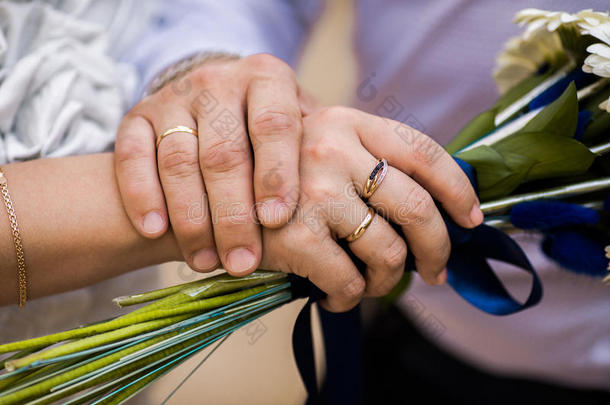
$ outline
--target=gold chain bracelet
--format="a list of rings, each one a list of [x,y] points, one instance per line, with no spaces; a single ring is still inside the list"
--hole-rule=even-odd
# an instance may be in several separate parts
[[[0,189],[6,208],[14,242],[17,260],[18,278],[19,306],[22,307],[25,305],[27,298],[27,279],[25,257],[20,233],[16,213],[8,189],[8,183],[5,174],[0,167]]]

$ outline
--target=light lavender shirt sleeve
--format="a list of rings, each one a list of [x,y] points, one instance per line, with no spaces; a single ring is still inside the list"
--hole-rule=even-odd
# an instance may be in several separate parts
[[[125,58],[137,66],[145,86],[159,72],[172,63],[196,52],[205,51],[218,51],[234,53],[244,56],[259,53],[270,53],[295,66],[302,46],[312,26],[322,9],[322,2],[318,0],[193,0],[161,0],[157,12],[157,17],[149,29],[135,45],[133,51]]]

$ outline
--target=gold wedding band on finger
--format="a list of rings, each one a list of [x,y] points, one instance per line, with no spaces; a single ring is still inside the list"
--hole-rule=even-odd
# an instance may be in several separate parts
[[[383,159],[379,159],[377,164],[366,181],[363,190],[363,199],[369,199],[374,193],[380,185],[387,173],[388,169],[388,163],[386,159],[382,158]]]
[[[367,214],[364,219],[358,227],[349,235],[345,238],[347,242],[351,242],[355,241],[361,237],[370,225],[375,215],[375,211],[369,207]]]
[[[183,133],[188,133],[193,135],[198,138],[198,134],[196,130],[190,127],[186,126],[178,125],[179,126],[172,127],[168,129],[159,136],[157,138],[156,145],[157,149],[162,140],[167,136],[176,133],[180,132]]]

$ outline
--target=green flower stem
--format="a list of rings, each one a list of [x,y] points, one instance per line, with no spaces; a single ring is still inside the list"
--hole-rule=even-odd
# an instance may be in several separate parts
[[[185,315],[177,316],[161,319],[156,319],[151,321],[133,324],[126,327],[68,342],[62,345],[52,347],[43,351],[37,352],[22,358],[10,361],[6,363],[6,368],[10,371],[27,366],[37,361],[46,360],[74,353],[116,341],[162,328],[186,319],[191,315]]]
[[[37,348],[30,348],[32,349],[23,350],[15,353],[7,357],[0,362],[0,367],[4,369],[6,362],[22,357],[24,357],[38,350]]]
[[[286,274],[279,272],[258,270],[245,277],[237,278],[227,274],[223,274],[205,279],[200,283],[190,286],[188,285],[177,292],[150,304],[136,310],[125,316],[143,313],[161,308],[174,306],[183,303],[205,298],[209,298],[261,284],[286,279]]]
[[[198,280],[191,282],[151,291],[143,293],[125,296],[117,297],[112,301],[120,307],[135,305],[160,299],[176,293],[186,288],[206,284],[207,278],[202,280]]]
[[[250,296],[263,291],[271,286],[279,285],[276,284],[259,286],[245,290],[238,291],[234,293],[224,295],[187,303],[166,309],[152,309],[142,313],[135,311],[119,318],[116,318],[107,322],[93,325],[27,340],[0,345],[0,353],[9,352],[37,347],[46,346],[66,340],[80,338],[94,335],[128,326],[137,323],[145,322],[150,320],[179,315],[191,312],[204,311],[232,303],[240,299],[246,298]]]
[[[539,191],[517,195],[510,196],[500,199],[486,202],[481,204],[480,208],[485,215],[498,214],[506,211],[513,206],[522,202],[533,201],[543,199],[556,199],[565,198],[597,191],[610,188],[610,177],[603,177],[595,180],[586,181],[579,183],[566,185]]]
[[[123,321],[127,320],[131,323],[140,322],[144,319],[155,319],[188,313],[197,312],[201,312],[227,305],[246,298],[264,291],[268,289],[283,284],[279,282],[256,286],[248,289],[242,290],[224,295],[216,296],[200,300],[192,301],[170,307],[164,307],[142,313],[131,313],[119,319]]]
[[[54,373],[58,373],[75,364],[84,360],[81,358],[79,359],[74,359],[52,364],[39,368],[30,370],[22,374],[19,374],[25,376],[15,384],[11,385],[10,389],[13,390],[24,385],[29,383],[31,385],[35,384],[39,380],[50,377]]]
[[[11,387],[16,383],[20,383],[21,379],[31,375],[33,371],[33,370],[30,372],[26,372],[14,375],[6,378],[2,380],[0,380],[0,392],[5,389],[9,387]]]
[[[71,399],[62,405],[72,405],[91,404],[95,399],[100,398],[110,393],[121,385],[122,381],[118,381],[108,386],[102,391],[96,390],[91,390],[88,392],[75,398]]]
[[[606,153],[610,152],[610,142],[605,143],[593,146],[589,148],[593,153],[600,155],[606,154]]]
[[[18,403],[22,403],[30,399],[39,397],[48,394],[53,387],[113,363],[125,356],[164,340],[179,333],[175,331],[160,336],[129,347],[81,366],[38,383],[7,395],[0,395],[0,405],[8,405]]]
[[[537,86],[528,92],[511,104],[502,109],[495,117],[495,125],[498,126],[512,117],[518,112],[525,107],[535,98],[563,78],[569,74],[569,72],[575,68],[574,63],[570,61],[566,65],[562,67]]]
[[[243,319],[238,319],[224,326],[195,337],[136,361],[87,381],[82,382],[77,385],[51,393],[50,390],[54,387],[111,364],[130,354],[162,341],[179,333],[174,331],[119,351],[80,367],[36,384],[5,396],[0,396],[0,405],[10,405],[32,400],[32,398],[40,398],[36,401],[27,402],[32,405],[48,404],[98,384],[118,378],[123,375],[143,367],[158,360],[167,358],[179,351],[220,331],[225,330],[243,321]]]
[[[117,405],[122,403],[126,401],[135,395],[164,374],[166,370],[162,369],[156,371],[145,377],[137,381],[128,387],[127,387],[113,395],[108,397],[103,400],[96,403],[96,405]],[[136,380],[140,377],[135,377],[126,383],[128,384],[132,381]]]

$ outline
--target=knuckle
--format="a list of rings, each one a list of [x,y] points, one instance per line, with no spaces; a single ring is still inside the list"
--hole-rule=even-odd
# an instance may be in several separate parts
[[[292,69],[282,60],[270,54],[266,53],[259,53],[245,58],[245,62],[252,68],[255,70],[266,71],[272,71],[276,72],[279,70],[284,71],[282,72],[288,71],[292,72]]]
[[[288,231],[283,239],[284,247],[288,251],[294,251],[296,247],[301,246],[316,246],[319,242],[318,235],[306,226],[299,224],[294,225],[290,226]]]
[[[235,202],[227,205],[221,203],[221,206],[214,207],[213,212],[213,223],[214,227],[223,230],[230,229],[247,225],[253,222],[252,214],[245,204]]]
[[[429,193],[423,189],[419,187],[412,191],[409,197],[409,201],[410,209],[407,210],[405,218],[402,218],[407,224],[424,225],[430,220],[433,214],[433,210],[435,209],[434,202]]]
[[[169,137],[163,141],[165,144],[159,157],[159,167],[169,176],[180,179],[185,178],[199,171],[197,154],[196,150],[190,149],[178,142]]]
[[[438,249],[437,256],[441,265],[441,269],[446,266],[450,256],[451,248],[451,243],[447,233],[444,233],[442,241],[438,245]]]
[[[175,216],[172,220],[172,226],[181,245],[189,250],[193,253],[203,247],[202,244],[202,236],[209,232],[209,225],[206,223],[200,223],[189,220],[188,215],[184,215],[180,218],[176,220]]]
[[[219,68],[217,64],[211,63],[213,64],[204,64],[198,67],[191,72],[188,77],[194,84],[197,88],[204,88],[207,86],[209,86],[219,80],[219,75],[223,72]]]
[[[114,155],[115,160],[118,164],[123,165],[136,161],[151,159],[152,149],[146,147],[144,143],[138,140],[130,133],[121,128],[119,128],[116,141]],[[133,119],[126,116],[123,120],[128,120]]]
[[[391,292],[394,287],[400,280],[402,276],[403,272],[401,271],[396,271],[386,274],[384,274],[381,278],[373,280],[373,278],[367,281],[367,284],[365,292],[366,296],[375,297],[379,297],[384,296]]]
[[[473,201],[475,195],[474,190],[469,182],[466,177],[463,173],[459,173],[457,177],[449,188],[451,190],[451,194],[452,202],[459,203],[464,202]],[[472,207],[468,207],[469,210]]]
[[[383,296],[389,294],[396,285],[400,280],[402,276],[402,272],[395,272],[390,274],[380,283],[376,287],[373,296]]]
[[[338,122],[349,122],[353,119],[354,115],[354,111],[350,108],[342,106],[331,106],[320,109],[319,111],[312,115],[312,119],[315,119],[316,123],[327,124],[332,124]]]
[[[328,180],[322,179],[318,179],[318,181],[307,181],[302,184],[303,193],[311,202],[319,204],[337,200],[339,200],[339,192],[333,184]]]
[[[151,153],[152,151],[145,147],[142,143],[137,141],[126,134],[116,141],[114,155],[115,160],[119,165],[124,166],[140,161],[148,160],[152,158]]]
[[[360,299],[363,295],[365,290],[366,284],[364,280],[361,276],[356,276],[349,280],[345,283],[342,289],[342,295],[347,299],[351,301],[355,301]]]
[[[276,107],[274,108],[268,108],[254,113],[251,130],[252,134],[255,138],[264,137],[265,135],[286,134],[296,133],[298,136],[301,126],[300,113],[295,111],[289,111],[288,109],[280,107]]]
[[[444,149],[435,141],[431,138],[424,134],[418,132],[416,137],[413,142],[412,147],[412,158],[416,161],[422,164],[430,166],[444,153]]]
[[[398,236],[396,236],[384,253],[383,260],[386,267],[390,269],[397,269],[402,267],[406,259],[407,254],[407,250],[406,243]]]
[[[126,205],[130,204],[134,204],[135,201],[137,205],[130,206],[133,208],[137,206],[143,209],[138,203],[142,201],[141,198],[145,196],[147,190],[143,187],[144,181],[133,179],[131,181],[121,184],[120,191],[122,197]]]
[[[312,140],[303,145],[302,152],[304,158],[313,160],[314,162],[318,162],[328,164],[342,157],[345,152],[345,148],[340,147],[336,137],[326,136],[321,136],[314,140]]]
[[[243,147],[241,143],[233,139],[221,139],[216,142],[204,148],[200,156],[200,165],[203,170],[219,173],[226,173],[246,164],[249,162],[249,152]]]
[[[172,82],[167,84],[155,93],[150,96],[152,101],[161,105],[170,104],[174,103],[179,96],[175,90],[176,87],[180,85],[175,83],[177,82]],[[185,80],[184,78],[181,80]]]

